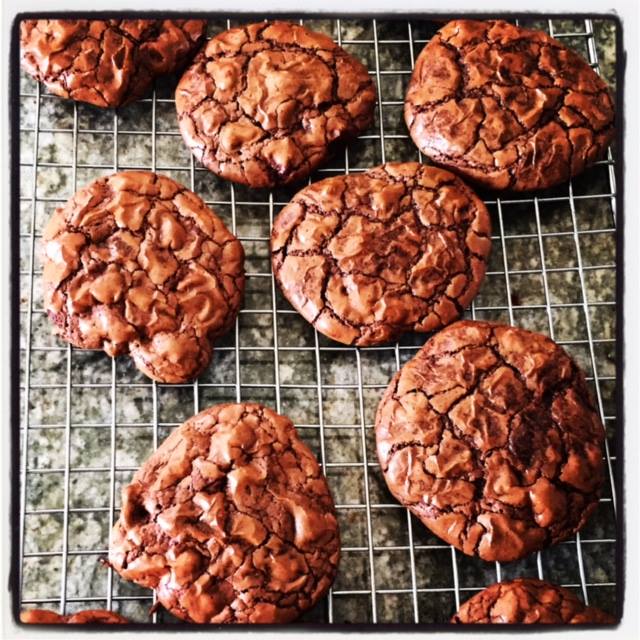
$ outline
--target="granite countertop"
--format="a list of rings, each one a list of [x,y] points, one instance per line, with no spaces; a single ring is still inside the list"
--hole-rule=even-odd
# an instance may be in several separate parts
[[[425,337],[409,334],[395,347],[354,350],[316,335],[277,292],[272,300],[268,244],[270,221],[296,189],[274,191],[272,208],[267,194],[228,184],[193,164],[178,132],[172,96],[176,78],[157,83],[155,105],[149,99],[118,110],[114,135],[114,112],[78,104],[75,116],[73,103],[43,94],[37,110],[35,82],[23,74],[21,78],[21,276],[21,366],[23,414],[22,428],[26,492],[22,600],[43,599],[39,605],[57,609],[62,588],[66,588],[66,611],[109,606],[135,621],[146,621],[152,592],[120,580],[98,561],[108,546],[111,501],[118,510],[120,489],[156,444],[197,409],[224,400],[260,401],[291,416],[303,437],[327,466],[326,471],[338,508],[344,549],[334,595],[303,617],[310,620],[336,622],[373,621],[371,586],[374,579],[376,620],[383,622],[446,622],[456,607],[454,580],[459,582],[461,600],[497,579],[496,566],[455,553],[394,503],[376,466],[372,421],[381,393],[398,364],[410,359]],[[79,186],[116,168],[154,168],[195,189],[241,237],[247,254],[247,292],[237,328],[219,343],[212,364],[195,385],[153,385],[124,357],[114,362],[103,353],[70,349],[54,337],[42,312],[40,231],[51,212]],[[468,316],[510,322],[555,336],[583,366],[605,415],[609,446],[615,451],[615,203],[609,166],[600,163],[572,182],[572,202],[567,184],[530,197],[507,198],[499,203],[486,193],[494,224],[494,245],[487,278]],[[385,104],[370,133],[385,132],[385,160],[417,159],[417,151],[406,135],[401,105],[413,53],[406,41],[411,34],[415,55],[438,26],[427,22],[377,21],[378,56],[372,44],[375,25],[369,20],[341,20],[340,35],[347,49],[380,74],[380,93]],[[580,553],[590,604],[615,611],[615,522],[609,485],[601,505],[580,536],[579,546],[574,539],[542,552],[540,562],[546,580],[572,586],[581,597]],[[603,75],[615,87],[615,24],[610,20],[593,21],[596,49]],[[379,139],[357,139],[348,150],[349,169],[371,166],[383,160]],[[539,575],[536,556],[501,566],[501,579]],[[553,23],[555,34],[585,33],[585,21],[558,20]],[[313,19],[305,24],[338,38],[336,21]],[[587,38],[575,34],[564,41],[588,58]],[[74,119],[77,123],[77,172],[73,171]],[[328,165],[338,173],[346,168],[342,154]],[[210,23],[211,35],[226,28],[226,21]],[[176,621],[159,611],[158,620]],[[532,24],[546,29],[546,20]],[[72,384],[67,402],[67,378]],[[36,147],[34,128],[40,126]]]

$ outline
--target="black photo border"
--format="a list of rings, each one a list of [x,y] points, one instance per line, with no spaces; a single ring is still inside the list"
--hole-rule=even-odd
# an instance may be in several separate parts
[[[623,616],[626,577],[625,565],[624,424],[624,274],[625,117],[624,108],[626,57],[623,40],[623,23],[616,13],[588,13],[572,12],[546,13],[533,11],[471,12],[380,13],[352,12],[263,12],[143,11],[125,10],[120,11],[50,11],[17,13],[12,24],[9,56],[10,176],[10,237],[11,264],[10,281],[11,373],[10,424],[11,428],[10,511],[9,515],[11,528],[9,589],[14,622],[23,627],[36,628],[20,622],[19,545],[20,497],[20,279],[19,205],[20,185],[20,95],[19,88],[20,74],[19,41],[20,22],[29,19],[53,19],[180,18],[253,20],[272,19],[294,20],[301,19],[332,19],[429,20],[447,21],[454,18],[487,19],[500,17],[508,21],[518,19],[597,19],[615,22],[616,44],[616,92],[616,161],[614,167],[616,183],[616,424],[614,482],[617,495],[621,498],[616,517],[616,618],[619,622]],[[473,627],[443,623],[334,623],[294,622],[289,624],[267,625],[252,625],[251,629],[285,632],[317,631],[330,632],[361,631],[367,632],[388,631],[410,632],[445,631],[462,633],[487,632],[539,632],[569,628],[563,625],[481,625]],[[111,632],[131,630],[148,632],[213,631],[242,632],[248,630],[246,625],[155,624],[150,622],[108,625]],[[67,625],[65,632],[105,631],[106,625],[84,625]],[[611,629],[614,625],[579,625],[583,629]],[[51,629],[53,625],[38,625],[42,630]]]

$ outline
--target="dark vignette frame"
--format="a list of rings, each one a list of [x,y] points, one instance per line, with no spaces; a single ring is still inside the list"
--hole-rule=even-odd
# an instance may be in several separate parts
[[[19,578],[20,456],[20,364],[19,215],[20,163],[19,108],[19,40],[20,22],[26,19],[69,18],[110,19],[126,17],[145,18],[197,18],[264,19],[266,14],[259,12],[173,12],[125,11],[102,12],[24,12],[16,14],[11,29],[9,63],[10,237],[11,264],[10,279],[10,338],[11,342],[10,365],[11,376],[10,407],[10,525],[11,529],[9,582],[7,586],[10,593],[13,621],[23,627],[34,627],[20,622]],[[616,37],[616,138],[617,159],[614,168],[617,188],[616,261],[616,442],[615,453],[617,462],[615,472],[616,493],[624,498],[616,516],[617,539],[616,552],[616,617],[619,623],[624,613],[625,580],[624,453],[624,306],[624,228],[625,158],[624,149],[626,124],[623,110],[626,63],[626,54],[623,44],[623,23],[616,13],[562,13],[546,14],[533,12],[501,12],[499,16],[509,20],[521,18],[562,19],[604,19],[614,22]],[[256,625],[251,629],[299,632],[304,631],[397,631],[406,632],[443,631],[469,633],[469,627],[438,623],[359,623],[355,624],[333,623],[294,623],[284,625]],[[203,625],[184,623],[178,626],[147,623],[131,623],[109,627],[111,632],[127,631],[164,632],[178,629],[204,632],[213,630],[239,632],[247,629],[242,625]],[[409,14],[399,13],[375,14],[380,19],[449,20],[455,18],[487,19],[496,17],[496,13],[472,12],[463,14],[426,12]],[[267,12],[266,17],[270,19],[372,18],[371,14],[360,12],[342,12],[333,14],[316,12]],[[472,632],[534,632],[530,625],[479,625]],[[67,625],[70,632],[93,632],[105,629],[105,625],[85,625]],[[535,632],[566,628],[562,625],[535,626]],[[604,628],[598,625],[580,625],[584,629]],[[52,629],[56,625],[39,625],[43,630]]]

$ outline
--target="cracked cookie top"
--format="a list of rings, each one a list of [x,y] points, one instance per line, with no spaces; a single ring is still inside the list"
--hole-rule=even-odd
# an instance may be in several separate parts
[[[68,615],[62,615],[53,611],[44,609],[29,609],[21,612],[20,617],[21,622],[27,624],[126,624],[130,622],[127,619],[114,612],[100,609],[88,610],[84,610]]]
[[[55,211],[43,233],[45,260],[43,275],[45,290],[45,308],[62,338],[80,348],[103,349],[111,356],[130,353],[139,369],[151,378],[163,382],[184,382],[197,376],[209,363],[214,339],[228,330],[237,315],[244,290],[244,254],[241,244],[199,197],[168,177],[142,171],[131,171],[100,178],[78,192],[62,207]]]
[[[197,623],[280,623],[290,621],[317,602],[329,588],[335,576],[339,557],[339,533],[332,498],[318,463],[289,420],[258,404],[222,404],[210,408],[189,419],[169,436],[136,473],[131,484],[122,491],[122,513],[112,532],[109,562],[123,578],[156,590],[159,602],[178,618]]]
[[[461,321],[438,332],[393,378],[380,403],[376,417],[377,453],[385,479],[392,494],[415,514],[434,534],[466,553],[490,561],[511,561],[569,537],[582,527],[596,507],[604,477],[603,448],[604,428],[593,406],[583,374],[564,350],[547,337],[518,328],[485,322]]]
[[[304,188],[282,210],[274,222],[271,239],[273,272],[283,293],[296,310],[326,336],[344,344],[373,345],[388,342],[407,331],[427,332],[438,328],[457,318],[474,297],[484,276],[490,245],[490,219],[484,204],[460,179],[447,171],[413,162],[382,165],[361,173],[328,178]]]
[[[492,189],[529,190],[545,188],[566,181],[603,155],[614,134],[614,107],[606,84],[582,58],[543,32],[527,30],[501,21],[454,20],[445,25],[429,42],[418,57],[405,100],[405,119],[414,143],[435,162]]]
[[[176,90],[176,104],[180,129],[187,145],[202,164],[221,177],[253,187],[274,187],[303,179],[326,159],[331,145],[366,129],[372,123],[376,92],[366,68],[325,35],[310,31],[299,25],[280,22],[262,22],[228,30],[211,39],[182,78]]]
[[[615,624],[616,618],[596,608],[587,606],[569,590],[537,579],[517,579],[512,581],[497,583],[476,594],[462,605],[451,621],[460,624]]]
[[[195,52],[206,33],[206,20],[22,20],[20,27],[20,36],[22,65],[27,72],[43,83],[55,94],[101,107],[117,107],[141,98],[148,92],[155,78],[181,69]]]

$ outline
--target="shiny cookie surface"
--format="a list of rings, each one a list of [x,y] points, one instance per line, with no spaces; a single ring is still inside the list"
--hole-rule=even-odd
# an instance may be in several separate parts
[[[614,107],[606,84],[583,58],[543,32],[529,30],[501,21],[454,20],[446,24],[428,43],[418,57],[405,99],[405,120],[415,144],[436,163],[491,189],[528,190],[546,188],[568,180],[603,155],[614,134]]]
[[[183,67],[197,50],[206,32],[206,20],[22,20],[20,27],[21,60],[23,68],[55,94],[101,107],[117,107],[142,98],[150,90],[155,77],[172,73]]]
[[[187,145],[204,166],[224,178],[254,187],[273,187],[301,180],[326,160],[331,145],[360,133],[372,123],[376,92],[366,68],[324,34],[313,32],[299,25],[282,22],[262,22],[228,30],[211,39],[182,78],[176,90],[176,104],[180,129]]]
[[[339,533],[333,502],[326,481],[317,462],[288,419],[258,404],[227,404],[211,407],[188,420],[168,437],[135,474],[132,483],[123,489],[122,512],[112,532],[109,562],[123,578],[156,590],[159,602],[178,618],[198,623],[279,623],[293,620],[323,597],[335,577],[340,552]]]
[[[99,179],[79,191],[62,207],[57,209],[44,230],[45,254],[44,274],[45,308],[62,338],[80,348],[103,349],[111,356],[129,353],[140,370],[150,377],[161,382],[178,383],[197,377],[210,362],[214,339],[226,332],[233,322],[239,309],[244,288],[244,254],[241,244],[198,196],[170,178],[149,172],[135,171],[119,173]]]
[[[125,624],[129,622],[127,619],[112,611],[97,609],[79,611],[72,614],[64,615],[45,609],[29,609],[21,612],[20,617],[21,622],[27,624]]]
[[[286,298],[318,331],[339,342],[364,346],[389,342],[407,331],[432,331],[456,319],[475,296],[483,279],[491,246],[489,213],[483,203],[468,186],[450,172],[434,167],[409,162],[386,164],[361,173],[332,177],[315,183],[301,190],[274,220],[271,241],[272,264],[275,277]]]
[[[462,605],[451,621],[458,624],[615,624],[616,618],[594,607],[587,606],[570,591],[544,581],[533,579],[517,579],[512,581],[497,583],[476,594]]]
[[[469,555],[475,555],[487,561],[512,561],[566,538],[581,529],[596,508],[604,478],[603,448],[604,428],[592,403],[583,373],[563,349],[548,338],[522,329],[488,322],[460,321],[438,332],[393,378],[379,405],[376,420],[377,453],[387,485],[395,497],[406,506],[437,536]]]

